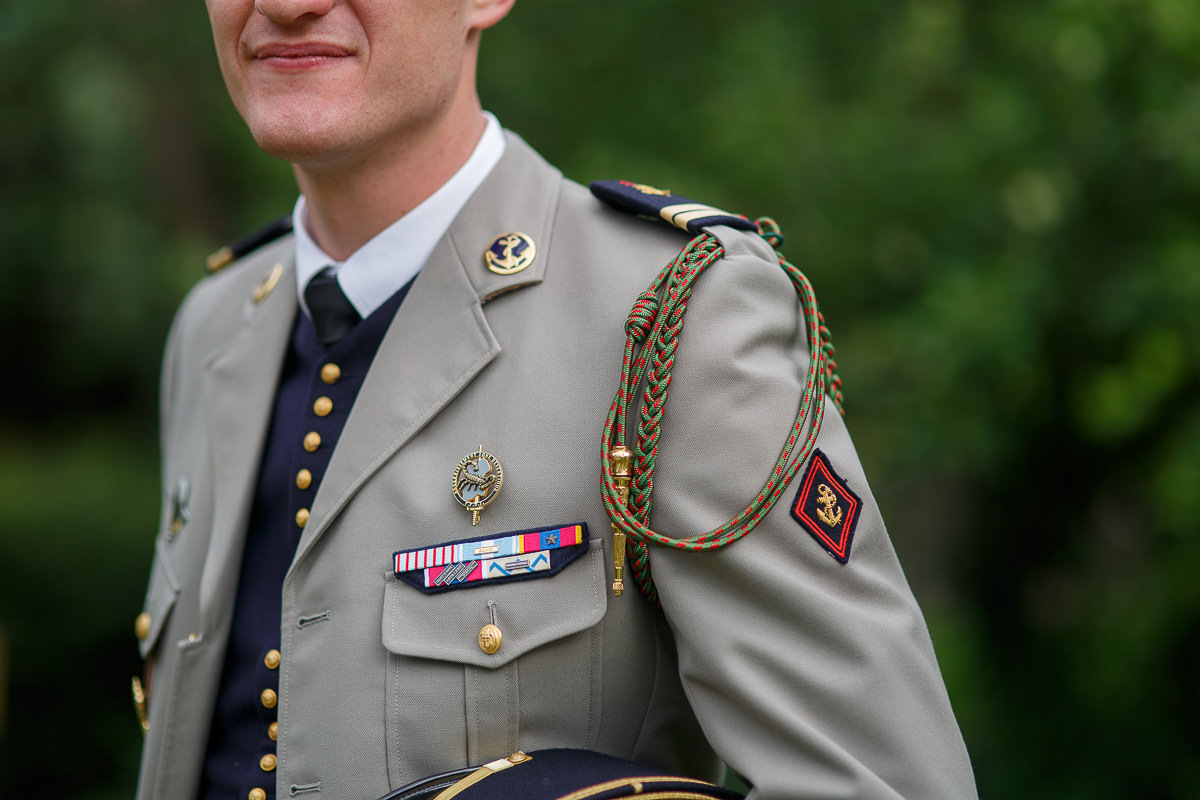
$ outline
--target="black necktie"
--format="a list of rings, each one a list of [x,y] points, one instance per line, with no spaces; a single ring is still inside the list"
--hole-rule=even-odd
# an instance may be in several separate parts
[[[335,275],[330,267],[326,267],[316,274],[308,283],[304,291],[304,296],[314,324],[318,341],[323,345],[328,346],[337,342],[354,327],[361,318],[342,290]]]

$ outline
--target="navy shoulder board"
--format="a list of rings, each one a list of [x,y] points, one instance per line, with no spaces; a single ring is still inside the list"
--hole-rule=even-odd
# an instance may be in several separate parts
[[[717,225],[724,225],[748,231],[757,231],[756,224],[744,217],[730,213],[709,205],[695,202],[670,191],[632,182],[607,180],[591,182],[590,189],[594,196],[618,209],[640,216],[661,219],[693,235],[699,234],[702,228]]]
[[[209,255],[205,263],[206,272],[216,273],[228,266],[238,259],[292,231],[293,223],[292,215],[290,214],[273,221],[260,229]]]

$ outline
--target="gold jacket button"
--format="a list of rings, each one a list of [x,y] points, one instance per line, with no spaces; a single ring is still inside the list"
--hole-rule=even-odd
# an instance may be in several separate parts
[[[316,399],[313,406],[314,413],[318,416],[323,417],[328,415],[333,409],[333,404],[332,399],[326,396],[323,396]]]
[[[264,659],[265,666],[270,670],[274,670],[279,667],[281,660],[281,653],[276,649],[269,650]]]
[[[273,754],[265,754],[260,760],[260,767],[263,771],[268,772],[273,771],[277,765],[277,757]]]
[[[296,524],[301,528],[305,527],[309,519],[310,513],[307,508],[302,508],[297,511],[295,518]]]
[[[269,739],[273,741],[277,741],[278,737],[278,722],[272,722],[268,727],[267,734]]]
[[[319,447],[321,443],[321,436],[316,432],[310,432],[305,435],[303,442],[304,449],[309,452],[315,452]]]
[[[264,789],[256,787],[249,792],[248,796],[248,800],[267,800],[267,794]]]
[[[478,642],[479,646],[483,652],[490,655],[495,653],[499,650],[502,640],[502,631],[494,624],[489,623],[482,628],[478,637]]]
[[[296,484],[299,489],[303,490],[308,489],[312,482],[312,473],[307,469],[300,469],[296,476]]]
[[[148,637],[152,624],[152,619],[148,612],[142,612],[135,618],[135,634],[138,640],[143,641]]]
[[[324,382],[328,384],[333,384],[337,382],[341,375],[340,367],[336,364],[331,362],[324,365],[321,370],[321,377]]]
[[[263,690],[260,697],[262,705],[266,708],[271,709],[277,705],[278,698],[277,693],[273,690],[268,688]]]

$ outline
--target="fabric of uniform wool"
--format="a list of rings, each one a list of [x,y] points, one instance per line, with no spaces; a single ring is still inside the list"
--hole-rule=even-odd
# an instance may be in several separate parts
[[[609,753],[678,773],[714,779],[721,759],[755,784],[755,797],[961,798],[974,795],[970,767],[919,611],[903,577],[845,427],[830,403],[817,445],[864,503],[848,564],[839,564],[787,512],[795,486],[748,537],[716,552],[695,554],[653,547],[650,560],[663,607],[644,602],[629,577],[623,597],[612,597],[611,528],[600,497],[600,437],[620,374],[627,314],[635,299],[689,240],[684,232],[604,206],[510,134],[504,157],[467,203],[422,270],[384,339],[339,439],[282,589],[278,790],[321,784],[321,796],[372,800],[413,779],[502,757],[519,748],[577,747]],[[178,536],[170,536],[167,498],[146,607],[159,619],[143,647],[158,657],[139,796],[190,798],[205,740],[178,720],[203,718],[216,688],[263,425],[297,300],[289,238],[254,252],[195,288],[175,321],[164,368],[164,486],[192,480],[191,519]],[[702,276],[689,305],[660,443],[651,524],[665,534],[693,535],[725,522],[754,498],[777,457],[802,397],[808,354],[794,290],[760,236],[715,226],[728,255]],[[391,553],[472,537],[578,522],[589,526],[591,550],[555,576],[426,595],[394,579]],[[504,465],[505,487],[476,524],[451,496],[450,477],[458,461],[481,445]],[[527,234],[539,247],[533,266],[507,277],[487,271],[481,255],[497,237],[515,231]],[[496,654],[484,654],[476,637],[494,615],[504,640]],[[285,268],[276,290],[255,305],[253,286],[278,262]]]

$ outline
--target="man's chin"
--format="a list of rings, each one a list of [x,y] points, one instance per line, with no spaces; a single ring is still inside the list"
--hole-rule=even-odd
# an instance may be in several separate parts
[[[315,164],[330,163],[339,159],[339,154],[345,147],[333,133],[290,128],[285,130],[256,130],[252,132],[259,147],[269,155],[294,164]]]

